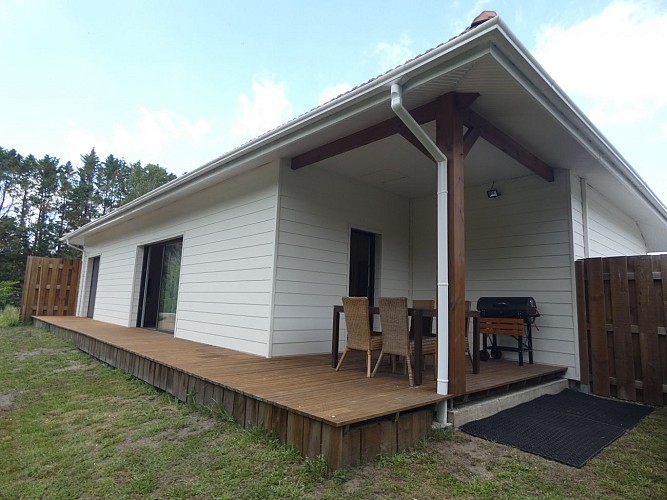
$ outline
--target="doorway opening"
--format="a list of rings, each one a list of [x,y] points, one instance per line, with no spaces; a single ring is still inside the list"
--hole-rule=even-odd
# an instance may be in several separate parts
[[[145,246],[144,253],[139,308],[137,318],[137,326],[152,329],[174,334],[178,294],[182,249],[182,238]]]
[[[360,297],[367,297],[369,301],[369,305],[374,305],[375,293],[376,267],[376,234],[356,229],[351,229],[350,256],[349,281],[349,296]]]
[[[99,270],[100,260],[100,256],[97,256],[90,259],[89,260],[88,268],[90,269],[90,282],[88,302],[87,308],[87,312],[86,316],[93,319],[95,306],[97,285],[98,281]]]

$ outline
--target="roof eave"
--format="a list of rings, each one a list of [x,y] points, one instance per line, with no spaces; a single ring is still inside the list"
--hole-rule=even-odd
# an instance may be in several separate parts
[[[513,66],[528,82],[533,88],[528,89],[558,121],[562,123],[579,142],[602,166],[642,200],[662,223],[667,228],[667,208],[622,155],[548,74],[534,57],[516,37],[502,20],[498,18],[496,35],[503,35],[497,39],[500,44],[495,47],[496,51],[494,55],[499,63],[505,62],[506,69],[511,72]],[[503,45],[508,45],[512,48],[508,50]]]
[[[389,71],[373,80],[354,89],[258,137],[182,176],[161,186],[99,218],[65,235],[61,239],[67,243],[84,244],[85,236],[110,226],[126,218],[138,215],[152,205],[167,198],[177,199],[183,194],[191,190],[185,189],[192,184],[200,182],[222,167],[235,166],[242,171],[243,159],[255,152],[268,148],[274,149],[277,143],[285,145],[300,138],[299,132],[310,127],[319,122],[319,127],[326,126],[326,121],[335,119],[339,113],[356,107],[363,108],[366,100],[381,92],[381,100],[390,101],[390,96],[387,90],[393,82],[410,81],[444,54],[450,52],[454,54],[472,40],[484,38],[495,29],[500,18],[496,17],[444,43],[430,51],[408,62]]]

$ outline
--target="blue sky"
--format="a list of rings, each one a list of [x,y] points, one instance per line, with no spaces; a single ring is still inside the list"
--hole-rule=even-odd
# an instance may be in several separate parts
[[[112,1],[0,0],[0,54],[3,71],[0,80],[0,146],[39,156],[50,154],[78,165],[80,155],[95,147],[102,158],[111,152],[128,160],[157,163],[177,174],[189,171],[332,97],[460,33],[481,10],[495,10],[543,66],[666,203],[667,201],[664,152],[667,141],[667,65],[663,64],[667,38],[667,0],[504,0],[471,2],[450,0],[378,1],[184,1],[154,0]]]

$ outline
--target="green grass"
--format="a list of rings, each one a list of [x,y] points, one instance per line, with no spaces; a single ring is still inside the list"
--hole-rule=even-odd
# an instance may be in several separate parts
[[[59,498],[90,497],[113,498],[457,498],[667,498],[667,411],[660,408],[582,469],[575,469],[457,432],[438,431],[413,451],[377,458],[373,463],[351,470],[328,473],[323,459],[308,460],[260,430],[243,430],[221,412],[188,406],[119,371],[97,362],[73,348],[71,344],[47,332],[30,327],[0,328],[0,498]]]

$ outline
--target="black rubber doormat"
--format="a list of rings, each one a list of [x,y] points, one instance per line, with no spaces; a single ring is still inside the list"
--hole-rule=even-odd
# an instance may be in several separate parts
[[[613,400],[604,399],[567,389],[558,394],[542,396],[534,400],[503,411],[490,417],[464,424],[460,429],[467,433],[484,439],[519,448],[524,451],[579,468],[583,467],[587,462],[652,411],[651,407]]]

